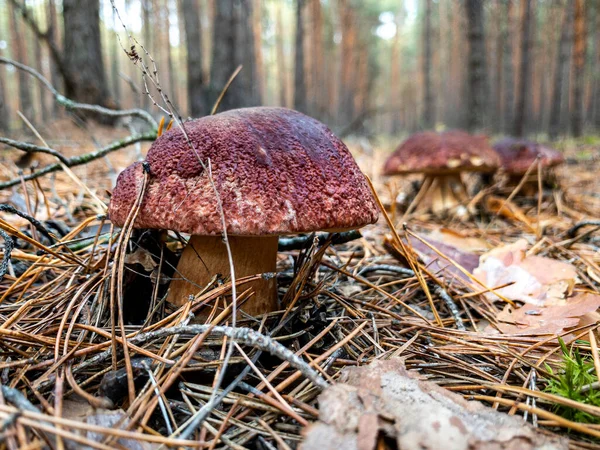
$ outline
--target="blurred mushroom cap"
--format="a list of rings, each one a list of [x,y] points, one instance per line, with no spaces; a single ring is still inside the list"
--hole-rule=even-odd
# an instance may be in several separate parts
[[[146,156],[146,165],[149,169],[149,180],[141,207],[133,227],[165,229],[198,235],[218,235],[223,231],[216,197],[209,178],[209,172],[220,196],[228,233],[241,236],[277,235],[324,230],[341,230],[358,228],[377,221],[378,209],[364,177],[347,148],[323,123],[298,112],[283,108],[258,107],[233,110],[185,122],[184,127],[195,150],[190,148],[181,129],[176,127],[156,139]],[[143,178],[143,163],[134,163],[119,174],[109,207],[110,220],[117,226],[123,226],[140,192]]]
[[[382,174],[387,175],[417,173],[422,173],[436,175],[453,174],[467,171],[474,172],[494,172],[498,167],[500,162],[498,157],[489,144],[486,136],[480,135],[472,135],[466,132],[458,130],[451,130],[443,132],[426,131],[414,134],[402,143],[387,160]]]
[[[497,142],[492,146],[501,159],[501,165],[508,174],[520,175],[524,174],[539,156],[541,162],[542,168],[550,168],[564,163],[564,156],[556,150],[532,141],[521,139],[512,138],[508,137]]]

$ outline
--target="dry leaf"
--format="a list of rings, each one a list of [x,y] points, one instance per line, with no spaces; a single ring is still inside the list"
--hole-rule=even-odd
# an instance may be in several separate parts
[[[600,295],[588,293],[582,293],[552,305],[543,307],[527,304],[515,309],[508,304],[497,317],[498,322],[497,327],[503,334],[539,335],[548,334],[553,335],[562,333],[566,329],[575,327],[580,325],[581,319],[595,312],[600,306]]]
[[[394,358],[387,360],[375,360],[368,366],[347,368],[342,371],[341,381],[325,390],[319,397],[319,421],[304,429],[305,441],[300,445],[300,450],[374,450],[382,447],[385,441],[395,444],[395,448],[406,450],[431,450],[436,449],[455,450],[512,449],[532,450],[536,449],[555,450],[568,448],[568,440],[540,433],[520,418],[501,413],[474,401],[467,401],[461,396],[446,390],[432,382],[420,380],[416,374],[406,370],[402,359]]]
[[[147,250],[141,247],[139,247],[133,252],[125,255],[125,264],[139,264],[143,267],[146,272],[152,272],[157,265],[152,256]]]
[[[497,248],[481,256],[479,266],[474,271],[474,275],[482,282],[488,286],[493,287],[513,283],[508,286],[495,290],[501,295],[511,300],[516,300],[540,306],[556,304],[571,294],[576,281],[577,272],[572,265],[548,258],[537,256],[526,256],[525,251],[529,245],[522,239],[512,244]],[[485,295],[494,300],[498,297],[492,292]]]

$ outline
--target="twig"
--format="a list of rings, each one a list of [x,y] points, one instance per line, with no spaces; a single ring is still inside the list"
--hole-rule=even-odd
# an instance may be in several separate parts
[[[51,244],[55,244],[55,239],[44,226],[43,224],[33,217],[29,215],[18,210],[12,206],[7,204],[0,204],[0,212],[6,212],[14,214],[26,220],[32,224],[41,234],[49,240]]]
[[[317,233],[316,237],[318,240],[318,245],[322,245],[332,236],[331,245],[342,244],[361,238],[362,234],[357,230],[350,230],[352,231],[337,233]],[[314,237],[312,234],[308,236],[301,236],[289,238],[279,238],[278,250],[281,251],[300,250],[308,247],[313,244]]]
[[[148,133],[131,136],[114,142],[99,150],[85,154],[67,158],[63,164],[68,167],[72,167],[86,164],[94,160],[101,158],[110,153],[128,146],[135,143],[145,141],[154,141],[156,138],[156,132],[148,132]],[[1,183],[0,184],[0,189],[4,189],[10,187],[20,184],[21,180],[28,181],[50,173],[62,170],[61,163],[55,163],[46,166],[39,170],[27,175],[25,175],[21,178],[17,178]]]
[[[2,260],[0,264],[0,282],[6,273],[7,273],[11,256],[11,253],[14,248],[14,241],[11,236],[8,235],[4,230],[0,229],[0,235],[4,240],[4,248]]]
[[[53,95],[57,103],[69,110],[78,110],[89,111],[111,117],[135,116],[145,121],[151,126],[153,130],[157,130],[157,124],[153,117],[147,111],[140,109],[116,110],[96,105],[82,103],[76,102],[59,93],[45,77],[35,70],[28,66],[4,57],[0,57],[0,63],[11,65],[18,69],[25,71],[39,80]]]
[[[2,143],[23,151],[27,153],[45,153],[51,155],[55,157],[64,163],[65,163],[69,160],[59,152],[51,148],[40,146],[33,144],[25,142],[17,141],[7,138],[0,136],[0,143]]]
[[[600,227],[600,221],[596,220],[586,220],[578,223],[572,227],[567,231],[567,236],[571,238],[575,237],[576,234],[579,229],[588,226],[593,226]]]
[[[440,286],[436,286],[435,291],[438,296],[442,299],[448,308],[454,320],[458,330],[462,331],[466,331],[466,329],[461,318],[459,309],[450,295]]]

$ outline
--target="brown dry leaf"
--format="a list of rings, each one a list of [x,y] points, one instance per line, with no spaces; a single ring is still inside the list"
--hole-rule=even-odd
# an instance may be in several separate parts
[[[572,328],[580,325],[582,319],[587,320],[600,306],[600,295],[588,293],[581,293],[553,305],[542,307],[526,304],[519,308],[515,309],[508,305],[497,316],[497,326],[500,331],[505,334],[538,335],[553,335],[562,333],[565,329]]]
[[[133,252],[125,255],[125,264],[139,264],[143,267],[146,272],[152,272],[157,265],[152,256],[147,250],[141,247],[139,247]]]
[[[300,445],[300,450],[375,450],[386,441],[395,443],[395,447],[404,450],[431,450],[435,449],[456,450],[511,449],[531,450],[536,449],[555,450],[568,448],[568,440],[539,432],[518,417],[501,413],[474,401],[467,401],[461,396],[446,390],[431,382],[420,380],[417,374],[407,371],[402,359],[375,360],[369,366],[345,368],[338,383],[328,388],[319,396],[319,421],[304,429],[305,441]]]
[[[493,287],[513,283],[495,291],[511,300],[516,300],[540,306],[557,304],[571,294],[576,281],[577,272],[572,265],[549,258],[537,256],[526,256],[527,242],[523,239],[511,244],[497,248],[481,256],[479,266],[474,271],[474,275],[487,286]],[[498,297],[492,292],[485,295],[494,300]]]

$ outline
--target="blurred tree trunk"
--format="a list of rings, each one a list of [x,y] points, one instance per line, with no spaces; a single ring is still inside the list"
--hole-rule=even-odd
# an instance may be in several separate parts
[[[530,60],[532,9],[532,0],[521,0],[521,49],[519,71],[519,85],[515,108],[515,115],[513,127],[513,135],[520,137],[525,133],[526,127],[526,118],[528,110],[528,102],[531,78],[530,73]]]
[[[26,42],[24,39],[24,35],[21,29],[21,24],[18,19],[16,9],[11,5],[11,13],[12,51],[11,55],[13,59],[26,65],[29,65],[27,55]],[[19,110],[24,114],[26,118],[33,122],[35,121],[33,104],[31,94],[31,76],[22,70],[17,70],[18,81],[19,103]]]
[[[571,114],[571,131],[574,137],[581,137],[583,130],[583,105],[584,75],[586,47],[585,24],[585,9],[584,0],[575,0],[574,25],[573,69],[573,102]]]
[[[35,62],[34,67],[40,74],[44,74],[41,42],[30,29],[29,32],[24,32],[27,36],[27,42],[33,41],[34,48]],[[39,111],[41,114],[41,119],[44,123],[47,122],[49,114],[46,95],[48,90],[40,83],[35,83],[37,89],[39,102]]]
[[[286,107],[289,105],[287,93],[288,93],[288,89],[287,80],[288,76],[287,65],[285,57],[283,35],[283,29],[282,6],[281,2],[276,2],[275,9],[276,7],[275,30],[276,59],[278,68],[277,72],[278,76],[279,92],[279,105]]]
[[[509,131],[513,124],[514,118],[514,82],[513,59],[514,32],[513,9],[513,4],[512,0],[506,0],[505,7],[505,21],[503,29],[503,75],[504,93],[503,97],[504,101],[503,110],[503,129],[505,133]]]
[[[571,43],[571,33],[573,14],[573,8],[570,1],[567,1],[564,7],[564,14],[560,38],[558,42],[557,58],[555,70],[553,88],[549,126],[548,131],[550,138],[554,139],[558,136],[561,129],[561,113],[563,101],[562,98],[564,81],[563,80],[564,76],[568,69],[569,54]]]
[[[152,7],[151,0],[141,0],[142,14],[143,40],[142,44],[149,52],[152,48]],[[150,109],[151,100],[146,92],[146,87],[142,85],[142,94],[143,100],[142,104],[145,111]]]
[[[253,0],[253,28],[252,30],[254,42],[256,73],[256,83],[255,90],[256,88],[258,98],[264,98],[264,64],[262,48],[262,17],[263,9],[262,0]]]
[[[64,40],[64,65],[66,74],[65,81],[65,87],[66,95],[76,101],[99,105],[107,107],[116,107],[109,92],[102,55],[100,33],[99,0],[63,0]],[[114,122],[105,116],[86,114],[99,120]]]
[[[358,44],[357,39],[357,27],[355,14],[349,0],[339,0],[338,3],[342,36],[341,39],[341,50],[340,54],[341,72],[339,87],[340,92],[338,99],[339,105],[338,109],[339,123],[346,125],[350,123],[355,117],[353,92],[355,88],[356,72],[357,71],[355,50]]]
[[[221,103],[221,110],[258,105],[261,101],[257,87],[257,76],[254,43],[253,20],[253,5],[251,0],[220,0],[215,2],[215,22],[213,40],[213,51],[211,75],[211,94],[214,100],[216,99],[239,64],[243,66],[242,70],[237,76],[229,88]]]
[[[597,17],[596,23],[598,24],[596,31],[596,61],[595,71],[594,75],[595,79],[595,92],[593,102],[594,100],[594,123],[596,132],[600,132],[600,5],[596,5],[597,7],[596,13]]]
[[[189,109],[189,114],[193,117],[200,117],[207,114],[208,111],[206,107],[204,95],[204,86],[202,62],[202,42],[200,16],[199,6],[197,0],[180,0],[183,14],[185,29],[185,39],[187,51],[187,92]]]
[[[112,8],[112,24],[113,30],[109,30],[111,47],[110,51],[111,57],[111,78],[113,94],[117,105],[120,105],[122,97],[120,78],[119,57],[122,51],[120,47],[118,38],[117,31],[121,29],[120,24],[117,22],[116,11]]]
[[[55,2],[54,0],[48,0],[47,9],[47,19],[48,27],[47,31],[48,37],[51,42],[55,42],[57,46],[61,47],[60,28],[58,25],[58,20]],[[51,83],[59,92],[63,92],[63,80],[57,62],[53,58],[49,58],[51,78]],[[56,117],[62,113],[62,109],[57,102],[52,101],[54,117]]]
[[[485,99],[487,95],[486,81],[485,49],[483,4],[482,0],[466,0],[466,10],[468,22],[469,60],[468,68],[469,72],[468,77],[468,129],[472,131],[481,129],[485,126],[486,104]]]
[[[432,28],[431,24],[432,6],[432,0],[424,0],[425,5],[424,24],[422,32],[423,54],[423,82],[424,86],[423,95],[423,125],[427,128],[431,128],[434,124],[435,119],[434,102],[431,76],[432,54]]]
[[[9,110],[7,102],[5,86],[5,66],[0,64],[0,130],[4,131],[8,131],[10,127],[10,121]]]
[[[392,43],[390,63],[391,64],[390,73],[390,82],[391,94],[388,98],[388,104],[391,111],[399,110],[401,106],[402,85],[400,76],[401,68],[401,28],[403,20],[403,11],[399,11],[395,19],[396,29],[396,34]],[[391,125],[390,132],[394,135],[399,134],[402,125],[401,114],[390,114]]]
[[[311,97],[311,111],[318,119],[324,119],[325,112],[327,107],[327,86],[324,69],[325,65],[325,51],[323,43],[323,13],[320,0],[310,0],[310,13],[312,37],[311,42],[311,56],[313,60],[312,70],[313,90]]]
[[[170,19],[172,2],[169,0],[165,0],[163,7],[164,9],[163,15],[164,19],[164,41],[163,45],[165,49],[168,73],[168,92],[170,99],[174,105],[178,105],[177,73],[173,63],[173,55],[170,37],[170,27],[171,23]]]
[[[297,3],[296,18],[295,51],[294,87],[294,109],[306,113],[307,111],[307,91],[305,71],[304,44],[304,10],[305,0],[296,0]]]

